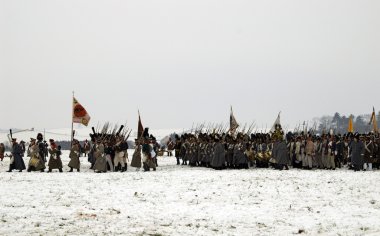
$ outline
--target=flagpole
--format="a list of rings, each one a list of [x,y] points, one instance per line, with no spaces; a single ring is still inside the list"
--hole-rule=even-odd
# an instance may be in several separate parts
[[[74,110],[72,106],[72,115],[71,130],[71,141],[70,148],[71,148],[74,136],[73,138],[73,122],[74,124],[73,120],[74,116]],[[74,91],[72,91],[72,104],[74,100]],[[73,107],[73,104],[72,105]]]

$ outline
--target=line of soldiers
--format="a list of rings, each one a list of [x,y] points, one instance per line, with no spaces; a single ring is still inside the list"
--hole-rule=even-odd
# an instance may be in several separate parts
[[[129,147],[127,142],[124,136],[114,136],[116,137],[105,138],[98,138],[92,139],[93,145],[90,145],[90,150],[88,154],[88,160],[91,164],[90,170],[91,169],[98,173],[110,171],[113,172],[123,172],[127,171],[127,165],[128,153],[127,151]]]
[[[88,160],[91,164],[91,169],[98,173],[119,171],[123,172],[127,171],[128,150],[129,146],[124,135],[120,134],[115,135],[107,134],[91,135],[92,146],[86,139],[82,148],[78,140],[74,139],[72,145],[69,156],[70,160],[68,164],[71,173],[75,169],[80,172],[80,157],[83,152],[85,156],[88,156]],[[44,172],[47,167],[49,173],[56,169],[63,173],[63,167],[61,157],[62,153],[61,146],[57,145],[54,140],[50,139],[48,145],[43,141],[43,136],[40,132],[35,139],[31,137],[27,152],[27,156],[31,158],[28,163],[28,168],[26,168],[23,158],[24,157],[25,149],[23,145],[18,143],[16,138],[11,139],[12,146],[10,158],[11,158],[10,164],[8,172],[15,170],[21,172],[27,169],[28,172],[35,171]],[[135,141],[135,149],[132,160],[131,165],[139,170],[143,166],[144,171],[155,170],[158,165],[157,160],[157,156],[159,152],[160,146],[157,142],[156,138],[148,133],[148,129],[146,129],[143,136]],[[4,157],[5,148],[4,145],[0,145],[0,154]],[[47,158],[50,153],[50,158],[46,167]]]
[[[150,171],[150,169],[153,169],[153,171],[156,171],[156,167],[158,166],[157,157],[161,147],[158,143],[156,139],[153,135],[149,135],[149,128],[145,128],[142,134],[137,136],[139,136],[139,138],[135,139],[135,148],[131,162],[131,166],[136,168],[137,172],[142,166],[145,172],[146,171]]]
[[[249,135],[241,133],[235,135],[223,133],[224,134],[208,134],[200,132],[196,134],[183,134],[180,138],[177,134],[175,137],[176,141],[174,146],[176,159],[179,166],[182,159],[182,165],[209,167],[216,169],[234,168],[235,169],[246,169],[250,167],[265,168],[273,167],[277,169],[289,169],[290,164],[293,168],[312,169],[329,169],[333,170],[345,166],[356,171],[361,170],[370,170],[380,167],[380,138],[376,135],[371,133],[364,135],[356,133],[348,133],[344,135],[334,135],[328,134],[319,136],[308,133],[289,133],[285,135],[282,130],[281,125],[276,125],[274,132],[270,134],[264,133],[253,134]]]
[[[319,136],[308,133],[295,134],[289,133],[285,136],[279,124],[272,134],[253,134],[249,135],[240,133],[236,135],[226,134],[208,134],[204,133],[176,135],[175,142],[169,146],[174,148],[178,166],[182,158],[182,165],[209,167],[216,169],[223,169],[227,168],[244,169],[252,167],[263,168],[274,167],[281,170],[288,169],[290,165],[296,168],[311,169],[315,168],[322,169],[330,169],[341,168],[345,166],[356,171],[361,170],[371,170],[375,168],[380,169],[380,136],[371,133],[365,135],[349,133],[344,135],[325,135]],[[82,150],[88,154],[88,160],[91,164],[91,168],[96,172],[119,171],[123,172],[127,170],[128,151],[128,144],[124,135],[114,135],[109,137],[97,136],[91,136],[93,146],[86,142],[83,149],[78,140],[74,139],[70,153],[69,172],[80,171],[80,158]],[[9,172],[16,170],[39,171],[44,172],[47,167],[49,172],[57,168],[62,173],[61,148],[53,140],[49,140],[49,145],[43,141],[43,135],[39,133],[36,139],[31,138],[26,154],[30,158],[27,169],[24,162],[25,146],[13,138]],[[157,158],[160,148],[154,136],[148,134],[147,130],[141,138],[135,140],[135,149],[132,159],[131,166],[139,169],[143,167],[144,171],[155,170],[158,165]],[[4,147],[0,144],[0,157],[4,157]],[[50,157],[46,167],[47,158],[50,153]]]
[[[89,145],[90,149],[88,153],[88,160],[91,164],[91,168],[96,172],[119,171],[123,172],[127,171],[128,150],[129,146],[127,142],[128,136],[127,138],[119,132],[115,134],[103,134],[94,132],[91,136],[91,138],[93,145]],[[160,146],[157,142],[156,138],[148,133],[149,128],[146,128],[141,136],[141,138],[135,139],[135,150],[132,157],[131,166],[136,168],[138,171],[142,166],[145,172],[151,169],[155,170],[158,165],[157,161],[157,157]]]
[[[61,151],[61,147],[56,145],[56,143],[51,138],[49,141],[49,146],[45,140],[44,142],[43,136],[40,132],[35,139],[31,138],[27,150],[25,150],[24,142],[18,143],[16,138],[11,138],[12,148],[11,146],[10,164],[8,172],[12,172],[13,170],[17,170],[21,172],[26,169],[29,172],[33,171],[37,171],[44,172],[46,168],[46,164],[48,155],[50,154],[50,158],[47,165],[48,169],[48,172],[52,172],[53,169],[57,169],[62,173],[62,162],[60,157],[62,153]],[[28,167],[26,168],[23,158],[25,154],[26,151],[29,158]]]

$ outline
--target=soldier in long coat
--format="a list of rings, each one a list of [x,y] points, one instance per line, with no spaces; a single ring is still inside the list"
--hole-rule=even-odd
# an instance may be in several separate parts
[[[322,157],[322,149],[323,145],[321,141],[321,139],[322,138],[318,137],[316,143],[315,152],[315,156],[317,167],[317,168],[321,169],[323,168]]]
[[[169,140],[167,143],[167,147],[168,155],[169,157],[173,155],[172,153],[175,147],[175,145],[172,139],[170,137]]]
[[[150,142],[148,138],[145,138],[145,141],[142,147],[143,159],[143,163],[144,171],[150,171],[150,168],[153,168],[154,171],[156,171],[156,168],[155,163],[153,159],[153,155],[152,154],[156,155],[157,154],[153,153],[153,148],[151,144],[150,146]]]
[[[340,136],[336,136],[336,152],[335,165],[337,168],[341,168],[344,161],[344,151],[345,145],[341,137]]]
[[[90,145],[91,147],[89,152],[88,153],[88,162],[92,163],[91,164],[91,165],[90,169],[94,169],[94,167],[96,160],[94,154],[96,151],[96,143],[95,138],[92,138],[92,145]]]
[[[198,158],[198,145],[195,139],[196,138],[192,138],[190,148],[190,156],[189,165],[193,167],[197,166]]]
[[[359,136],[359,134],[356,134],[354,138],[354,141],[351,142],[351,149],[350,147],[351,153],[351,162],[355,171],[359,171],[362,169],[363,165],[364,147],[364,145],[362,141],[360,141]]]
[[[102,144],[100,140],[98,140],[96,145],[94,145],[95,150],[93,156],[94,154],[95,163],[93,168],[95,172],[99,173],[104,172],[104,173],[107,172],[107,163],[106,158],[104,153],[105,149],[103,144]]]
[[[245,147],[243,141],[240,141],[234,148],[233,163],[236,169],[240,169],[247,168],[248,162],[247,158],[245,155]]]
[[[234,161],[234,155],[235,141],[232,137],[228,137],[227,140],[226,146],[227,146],[226,158],[227,168],[233,168],[234,166],[233,159]]]
[[[131,163],[131,167],[135,167],[137,172],[139,170],[142,166],[141,147],[140,142],[137,138],[135,141],[135,149],[133,154]]]
[[[334,136],[331,136],[327,144],[327,160],[326,164],[327,169],[330,169],[335,170],[336,166],[335,165],[335,159],[336,147],[336,143],[334,139]]]
[[[175,156],[177,161],[177,165],[180,165],[181,154],[180,150],[181,151],[182,142],[182,138],[180,139],[178,135],[176,135],[175,150]]]
[[[91,149],[91,146],[90,141],[89,143],[87,139],[86,139],[83,145],[84,156],[86,157],[89,153]]]
[[[36,139],[31,138],[30,144],[28,148],[28,155],[30,158],[27,171],[29,172],[34,171],[39,171],[44,172],[45,166],[44,159],[45,158],[40,156],[45,154],[43,153],[45,152],[41,152],[40,147],[38,143],[36,143]]]
[[[211,167],[211,162],[214,156],[214,144],[211,138],[208,141],[207,146],[206,144],[205,161],[205,166],[209,168]]]
[[[46,158],[48,154],[48,151],[46,141],[43,141],[44,139],[42,134],[40,133],[38,133],[37,136],[37,140],[36,145],[38,146],[39,152],[40,163],[39,164],[40,166],[36,169],[40,169],[41,172],[44,172],[44,170],[46,167],[45,163],[47,162]]]
[[[371,171],[372,169],[373,158],[374,152],[374,144],[369,136],[367,136],[364,145],[365,150],[364,155],[364,162],[363,169]]]
[[[5,151],[5,147],[3,143],[0,143],[0,160],[3,161]]]
[[[214,154],[211,163],[212,168],[219,170],[223,169],[225,166],[225,150],[224,146],[221,142],[219,138],[220,137],[215,137]]]
[[[292,163],[294,168],[301,168],[302,166],[302,155],[303,157],[302,150],[302,144],[301,137],[297,137],[295,145],[295,155],[294,162]]]
[[[191,146],[190,142],[190,138],[188,137],[182,145],[183,158],[183,162],[182,165],[187,165],[187,161],[190,161],[191,155],[191,150],[190,146]]]
[[[315,154],[315,146],[313,142],[311,137],[308,137],[307,144],[306,142],[305,148],[305,152],[306,154],[304,159],[306,163],[303,163],[304,168],[311,169],[312,169],[313,165],[313,157]]]
[[[80,172],[80,158],[79,160],[80,154],[80,148],[79,143],[77,140],[73,140],[73,144],[69,155],[70,161],[68,165],[70,167],[70,171],[68,172],[73,172],[73,169],[77,169],[78,172]]]
[[[49,169],[48,172],[52,172],[53,169],[57,169],[60,171],[58,172],[63,172],[62,169],[63,167],[61,159],[61,154],[62,154],[61,150],[61,146],[57,146],[54,140],[49,140],[50,142],[50,146],[49,150],[48,150],[50,154],[50,158],[48,164]]]
[[[12,170],[19,170],[20,173],[21,171],[26,169],[22,156],[23,151],[21,146],[16,142],[16,139],[12,139],[12,147],[11,156],[11,160],[8,172],[12,172]]]
[[[115,169],[116,172],[120,170],[122,172],[126,171],[127,169],[127,165],[125,155],[127,155],[128,146],[127,142],[124,141],[124,138],[120,137],[117,137],[117,142],[114,147],[115,153],[114,163]]]
[[[290,169],[288,168],[289,158],[287,146],[284,140],[278,139],[277,139],[273,145],[272,153],[272,157],[276,160],[277,168],[277,169],[282,170],[285,168],[286,170]]]

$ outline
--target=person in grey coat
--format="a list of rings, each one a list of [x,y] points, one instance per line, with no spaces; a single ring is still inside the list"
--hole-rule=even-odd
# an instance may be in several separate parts
[[[351,162],[355,171],[359,171],[362,169],[364,161],[363,158],[364,158],[364,154],[365,148],[363,142],[358,138],[360,138],[359,134],[355,134],[354,139],[355,140],[351,142]]]
[[[214,155],[212,160],[211,163],[212,168],[219,170],[223,169],[225,166],[225,150],[224,146],[221,142],[219,138],[220,137],[215,137]]]
[[[240,141],[234,148],[233,158],[233,162],[236,169],[240,169],[247,168],[248,166],[248,162],[247,158],[245,154],[246,148],[243,142],[244,141]]]
[[[23,151],[21,146],[16,142],[16,139],[12,139],[12,149],[11,153],[12,157],[9,168],[10,169],[6,172],[12,172],[12,170],[19,170],[19,172],[23,172],[21,171],[26,169],[26,167],[24,161],[22,158]]]
[[[68,165],[70,167],[70,171],[68,172],[73,172],[73,169],[77,169],[78,172],[80,172],[80,158],[79,160],[80,154],[80,148],[79,141],[77,140],[73,140],[73,144],[69,155],[70,161]]]
[[[289,159],[288,150],[285,141],[278,138],[274,143],[273,145],[272,156],[276,161],[277,165],[277,169],[282,170],[285,168],[286,170],[290,169],[288,167]]]
[[[93,154],[95,161],[93,168],[96,173],[103,173],[107,172],[107,163],[106,158],[104,152],[105,148],[101,141],[99,140],[98,140],[96,145],[94,145],[94,148],[95,150]]]
[[[139,170],[142,166],[142,161],[141,152],[142,148],[141,147],[140,140],[136,139],[135,142],[135,149],[133,154],[131,163],[131,167],[135,167],[137,172]]]

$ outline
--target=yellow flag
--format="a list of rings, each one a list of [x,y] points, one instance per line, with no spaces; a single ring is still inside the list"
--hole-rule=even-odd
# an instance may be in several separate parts
[[[375,108],[373,106],[373,110],[369,124],[370,126],[372,122],[373,125],[373,131],[376,133],[378,133],[378,130],[376,118]]]
[[[91,118],[84,107],[73,97],[73,123],[80,123],[86,126],[87,126]]]
[[[349,121],[348,128],[348,132],[354,133],[352,132],[354,132],[353,125],[353,121],[352,116],[350,116]]]

